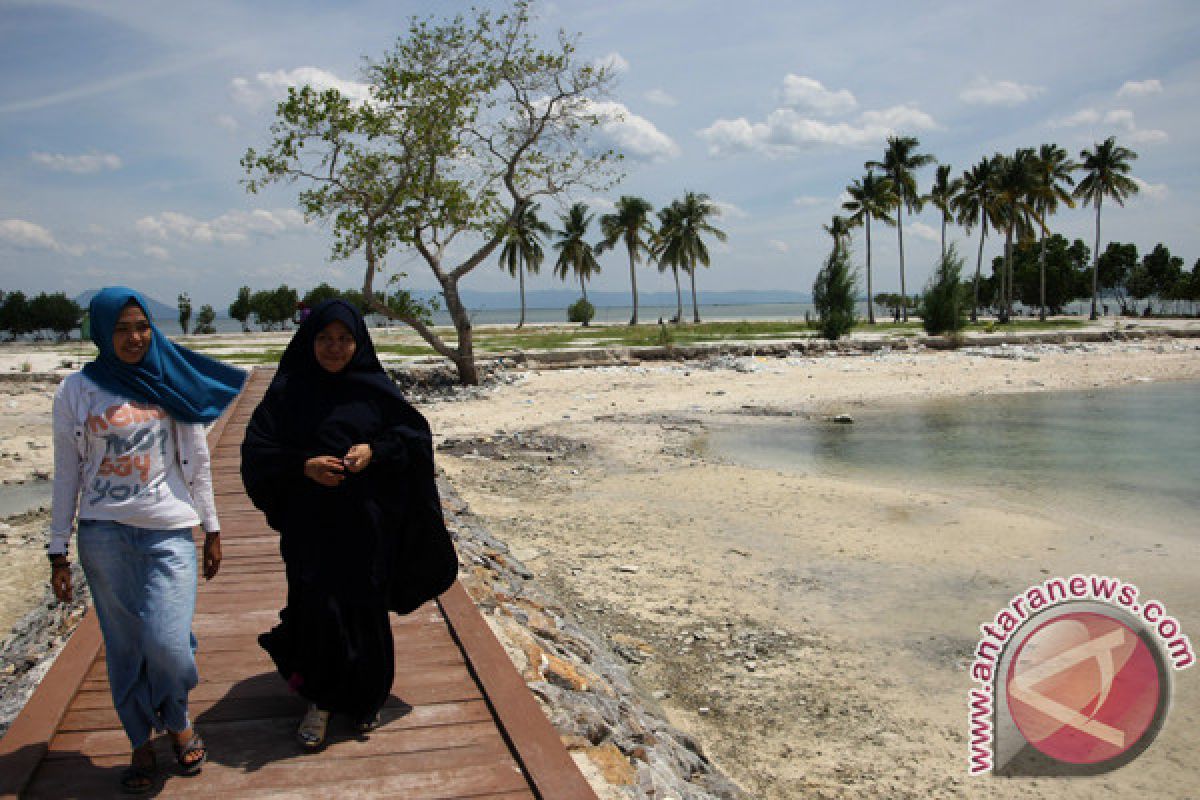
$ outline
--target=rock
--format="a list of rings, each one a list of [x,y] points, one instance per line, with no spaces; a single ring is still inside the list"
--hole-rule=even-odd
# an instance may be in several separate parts
[[[838,424],[854,424],[854,419],[848,414],[839,414],[832,417],[831,421]]]
[[[606,781],[610,784],[624,786],[632,785],[635,781],[636,771],[626,756],[614,745],[609,742],[603,745],[587,747],[583,751],[588,758],[600,771]]]
[[[640,568],[635,565],[620,565],[616,568],[618,572],[634,574],[638,573]]]

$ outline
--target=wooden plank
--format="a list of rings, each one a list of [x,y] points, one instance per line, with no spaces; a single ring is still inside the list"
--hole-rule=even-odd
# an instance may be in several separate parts
[[[472,672],[493,709],[501,728],[521,763],[538,797],[548,800],[597,800],[595,793],[582,775],[516,669],[460,583],[456,581],[438,600],[453,634],[460,644]]]

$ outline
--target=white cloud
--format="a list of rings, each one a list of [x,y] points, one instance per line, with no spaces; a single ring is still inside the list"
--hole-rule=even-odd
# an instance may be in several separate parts
[[[933,242],[940,242],[940,232],[928,225],[922,222],[915,222],[906,227],[918,238]]]
[[[677,144],[648,120],[631,112],[622,103],[611,101],[587,101],[583,110],[599,117],[601,135],[609,139],[616,149],[635,159],[651,161],[660,161],[678,157],[681,152]]]
[[[1165,184],[1152,184],[1138,177],[1131,178],[1139,188],[1139,195],[1153,201],[1162,201],[1167,199],[1169,195],[1169,187]]]
[[[1166,143],[1169,139],[1167,132],[1157,129],[1139,129],[1131,131],[1126,138],[1132,143],[1137,144],[1161,144]]]
[[[122,161],[117,155],[108,153],[92,153],[77,155],[70,155],[39,152],[32,152],[31,160],[54,171],[69,172],[79,174],[88,174],[106,170],[116,170],[122,166]]]
[[[789,245],[781,240],[771,239],[767,243],[771,248],[780,253],[785,253],[789,252]]]
[[[793,155],[797,152],[825,146],[854,147],[875,144],[898,132],[934,129],[938,125],[931,116],[909,104],[876,111],[866,111],[859,115],[858,124],[842,122],[832,123],[805,117],[788,108],[776,109],[769,114],[765,122],[753,124],[744,118],[717,121],[698,133],[707,142],[710,155],[725,156],[741,152],[758,152],[772,157]]]
[[[646,100],[654,104],[668,107],[678,105],[678,100],[668,93],[660,89],[652,89],[645,92],[643,96]]]
[[[228,212],[211,220],[204,221],[180,213],[168,211],[155,216],[143,217],[136,222],[136,229],[145,236],[162,241],[177,241],[204,244],[238,244],[246,242],[252,237],[271,237],[289,231],[303,229],[305,225],[303,215],[298,211],[291,209],[266,210],[259,209],[249,212],[237,210]]]
[[[170,252],[164,248],[158,245],[147,245],[142,248],[143,254],[151,258],[162,261],[170,260]]]
[[[283,96],[289,87],[311,86],[318,91],[334,88],[355,103],[362,103],[370,99],[370,87],[366,84],[340,78],[332,73],[316,67],[305,66],[286,71],[258,72],[253,79],[238,77],[231,80],[231,89],[234,100],[253,109]]]
[[[1105,124],[1114,125],[1129,130],[1135,129],[1135,118],[1132,111],[1125,109],[1116,109],[1105,113],[1104,120]]]
[[[594,66],[605,69],[614,74],[627,72],[630,68],[630,63],[619,52],[613,51],[597,59],[593,63]]]
[[[1150,79],[1142,81],[1126,81],[1117,92],[1117,97],[1136,96],[1141,96],[1160,93],[1164,90],[1161,81],[1157,79]]]
[[[828,198],[812,196],[799,196],[793,199],[793,204],[802,207],[811,207],[828,204],[829,200]]]
[[[1045,91],[1044,87],[1019,83],[1007,80],[991,80],[980,76],[958,94],[960,99],[967,103],[976,105],[1005,106],[1013,107],[1026,103]]]
[[[1051,120],[1050,127],[1075,127],[1094,124],[1100,121],[1101,117],[1100,113],[1096,110],[1091,108],[1086,108],[1075,112],[1064,117]]]
[[[827,89],[818,81],[810,77],[787,74],[784,79],[782,94],[782,102],[784,106],[809,111],[828,116],[836,114],[848,113],[857,107],[857,101],[852,93],[845,89],[834,91]]]
[[[738,206],[730,202],[712,200],[713,205],[717,207],[720,216],[727,219],[746,219],[750,216],[747,212]]]
[[[1135,144],[1158,144],[1165,143],[1169,137],[1165,131],[1154,129],[1141,129],[1137,127],[1134,113],[1127,109],[1114,109],[1105,115],[1104,122],[1124,131],[1124,138]]]
[[[230,132],[235,132],[240,128],[238,121],[232,116],[228,114],[219,114],[214,119],[215,123],[220,127]]]
[[[18,249],[29,250],[47,250],[77,256],[83,254],[83,248],[75,246],[68,246],[58,242],[50,231],[41,225],[20,219],[6,219],[0,221],[0,241]]]

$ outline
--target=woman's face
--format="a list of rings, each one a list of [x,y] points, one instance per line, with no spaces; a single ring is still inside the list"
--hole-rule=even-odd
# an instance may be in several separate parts
[[[315,338],[314,351],[317,362],[326,372],[337,373],[343,370],[351,360],[356,350],[356,342],[350,330],[343,322],[335,320],[318,332]]]
[[[141,308],[135,304],[123,308],[114,327],[112,344],[117,358],[126,364],[135,365],[141,362],[151,343],[153,334],[149,321]]]

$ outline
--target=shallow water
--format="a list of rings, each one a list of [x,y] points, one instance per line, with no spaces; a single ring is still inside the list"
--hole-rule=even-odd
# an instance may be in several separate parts
[[[857,414],[853,425],[794,419],[713,430],[707,442],[712,451],[745,463],[779,469],[815,471],[896,485],[992,490],[1009,501],[1043,510],[1073,512],[1085,507],[1117,524],[1149,524],[1193,535],[1200,529],[1200,383],[1159,383],[1113,389],[995,396],[919,404],[908,408]]]
[[[0,485],[0,519],[15,515],[50,507],[51,503],[52,485],[51,481],[34,481],[28,483],[18,484]]]

